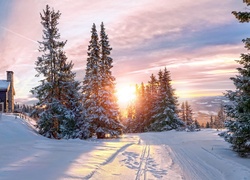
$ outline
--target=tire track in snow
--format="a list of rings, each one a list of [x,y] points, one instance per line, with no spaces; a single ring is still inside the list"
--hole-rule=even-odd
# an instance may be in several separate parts
[[[183,171],[185,174],[183,178],[185,179],[200,180],[200,179],[205,180],[216,179],[216,177],[222,177],[221,174],[221,172],[217,169],[210,165],[206,162],[206,157],[204,160],[203,157],[199,157],[199,153],[195,152],[192,152],[192,150],[182,148],[182,147],[177,148],[173,151],[172,152],[181,166]],[[200,149],[204,150],[203,148]]]
[[[208,150],[203,147],[201,147],[203,150],[212,155],[216,158],[220,160],[222,160],[222,158],[220,157]]]
[[[189,160],[187,159],[189,158],[185,157],[185,155],[181,154],[183,153],[183,150],[179,152],[173,151],[172,151],[174,155],[175,156],[177,161],[179,161],[179,165],[180,164],[183,171],[184,173],[185,171],[185,177],[184,175],[183,179],[190,179],[197,180],[199,179],[199,175],[195,172],[197,172],[197,167],[194,167],[197,165],[195,165]],[[185,170],[189,169],[188,170],[188,171]]]
[[[115,159],[118,154],[122,152],[130,146],[134,144],[132,143],[128,143],[130,144],[127,144],[123,146],[112,155],[104,162],[99,165],[103,166],[109,163]]]
[[[127,144],[123,146],[119,149],[113,154],[105,161],[96,167],[93,171],[83,178],[84,179],[89,179],[102,167],[108,164],[114,160],[118,154],[122,152],[130,146],[134,144],[135,143],[130,143],[128,144]]]

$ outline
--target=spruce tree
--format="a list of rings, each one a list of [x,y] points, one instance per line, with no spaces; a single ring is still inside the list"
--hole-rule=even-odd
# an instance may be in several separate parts
[[[181,112],[180,116],[183,121],[183,122],[187,123],[186,116],[185,102],[184,101],[181,105]]]
[[[84,137],[85,138],[92,137],[96,130],[99,125],[98,126],[99,116],[100,118],[99,111],[99,107],[98,95],[100,84],[100,76],[99,72],[100,55],[99,40],[95,24],[93,24],[91,32],[91,39],[89,43],[87,55],[88,55],[86,67],[85,76],[83,82],[83,103],[84,111],[83,115],[86,123],[82,123],[80,129],[85,132]]]
[[[61,13],[58,11],[56,12],[47,5],[45,10],[40,15],[41,19],[41,23],[44,29],[43,41],[38,43],[40,44],[39,51],[43,53],[42,56],[37,58],[35,70],[39,73],[35,76],[42,76],[41,84],[30,91],[39,99],[37,105],[42,108],[42,113],[40,113],[38,123],[39,133],[47,137],[52,138],[68,138],[72,137],[75,127],[75,116],[77,116],[76,112],[73,108],[77,108],[80,112],[80,108],[77,106],[71,106],[68,102],[75,101],[75,97],[77,96],[78,92],[72,90],[73,92],[69,90],[73,85],[76,89],[79,85],[78,83],[74,81],[74,73],[70,72],[73,66],[72,62],[68,63],[66,62],[67,58],[63,50],[63,49],[67,41],[60,41],[60,37],[59,30],[57,27],[58,23]],[[74,94],[73,100],[69,95],[70,93]],[[80,96],[76,101],[80,104]]]
[[[193,116],[192,118],[193,114],[191,107],[188,103],[188,101],[186,101],[185,104],[185,108],[186,118],[186,122],[187,126],[188,126],[192,125],[194,121],[193,120]]]
[[[207,121],[205,129],[206,128],[210,128],[210,123],[208,122]]]
[[[201,126],[202,127],[198,121],[196,120],[195,119],[194,124],[196,129],[200,130]]]
[[[224,128],[225,126],[226,116],[224,110],[224,106],[221,104],[220,108],[217,114],[217,118],[218,122],[217,124],[218,124],[217,128]]]
[[[171,81],[170,72],[165,68],[163,72],[160,70],[158,75],[159,87],[157,95],[157,105],[155,108],[152,122],[150,126],[150,129],[154,131],[159,131],[175,129],[179,128],[179,127],[184,125],[183,121],[178,117],[178,107],[177,109],[178,103],[177,98],[174,93],[174,89],[172,88]]]
[[[99,94],[99,101],[101,113],[99,120],[100,122],[100,126],[99,126],[97,131],[99,132],[103,132],[107,134],[109,134],[114,137],[120,135],[122,132],[122,125],[120,124],[119,117],[119,110],[117,102],[117,99],[115,95],[115,78],[112,74],[111,70],[113,66],[113,64],[112,66],[113,60],[110,56],[112,48],[110,47],[109,43],[108,36],[105,31],[105,28],[103,23],[101,23],[100,40],[99,42],[100,46],[100,61],[99,68],[100,86],[98,96]]]
[[[212,114],[210,117],[210,122],[209,126],[210,128],[214,128],[214,120]]]
[[[225,95],[231,102],[231,104],[225,106],[227,116],[230,118],[226,125],[231,135],[228,141],[232,143],[232,148],[242,156],[250,154],[250,53],[241,54],[241,59],[236,61],[242,66],[237,69],[239,74],[234,77],[229,78],[233,81],[236,88],[236,91],[228,91]],[[250,21],[250,12],[236,12],[232,12],[239,21],[239,22],[244,23]],[[243,39],[243,44],[244,42],[246,50],[250,50],[250,38],[245,38],[247,39]],[[250,3],[245,1],[248,7]]]
[[[58,83],[59,88],[60,86],[59,97],[60,101],[64,106],[66,108],[64,113],[64,117],[60,125],[61,127],[61,131],[62,137],[67,138],[79,138],[79,135],[77,135],[78,131],[77,130],[77,126],[78,122],[83,120],[82,117],[82,113],[83,109],[82,106],[82,94],[79,93],[82,87],[81,88],[80,82],[76,81],[75,82],[75,78],[76,74],[72,72],[73,65],[75,65],[71,62],[73,61],[67,62],[67,58],[64,52],[60,50],[59,53],[59,58],[61,59],[60,70],[60,75]]]
[[[127,114],[126,129],[126,133],[131,133],[135,132],[136,125],[135,116],[135,107],[133,102],[130,102],[128,105],[127,110]]]
[[[84,79],[83,84],[83,101],[85,122],[82,128],[83,129],[90,134],[86,135],[90,137],[95,133],[98,138],[104,138],[105,134],[108,134],[112,136],[117,136],[121,134],[122,130],[122,126],[119,121],[119,114],[117,102],[115,95],[115,79],[112,75],[111,70],[113,61],[110,55],[111,48],[109,44],[108,37],[105,32],[105,28],[102,22],[101,29],[101,35],[100,42],[98,35],[95,24],[93,24],[91,34],[92,32],[90,43],[88,47],[88,52],[87,65]]]
[[[194,123],[193,116],[192,108],[191,107],[188,102],[189,101],[186,101],[182,103],[181,108],[181,118],[185,123],[187,130],[192,131],[194,131],[196,127]]]
[[[223,128],[224,128],[224,124],[226,120],[226,117],[224,111],[224,107],[221,103],[221,105],[216,117],[215,118],[214,122],[214,126],[217,130]]]
[[[145,121],[146,109],[146,105],[145,88],[143,81],[140,86],[136,85],[136,94],[135,111],[135,119],[136,123],[135,132],[144,132]]]
[[[150,79],[148,82],[148,85],[146,87],[146,106],[147,104],[146,111],[146,116],[144,121],[145,131],[149,131],[149,126],[153,120],[152,118],[155,112],[153,111],[156,109],[157,103],[158,84],[158,83],[157,79],[154,74],[151,74]]]

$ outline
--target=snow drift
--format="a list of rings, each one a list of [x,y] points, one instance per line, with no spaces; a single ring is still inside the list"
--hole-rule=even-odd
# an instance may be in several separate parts
[[[50,179],[172,179],[182,179],[203,180],[210,179],[245,180],[250,179],[250,159],[245,159],[241,158],[229,148],[230,145],[221,138],[216,130],[204,130],[197,132],[179,132],[173,131],[157,133],[127,134],[118,139],[100,140],[96,139],[84,140],[58,140],[48,139],[36,133],[30,122],[24,120],[10,115],[3,115],[0,121],[0,180],[6,180],[35,179],[39,180]]]

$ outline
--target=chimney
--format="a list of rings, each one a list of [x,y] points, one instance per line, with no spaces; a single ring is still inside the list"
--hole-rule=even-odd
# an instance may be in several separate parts
[[[11,84],[13,83],[13,71],[7,71],[7,81],[12,83]]]
[[[243,0],[243,3],[245,3],[249,4],[250,2],[250,0]]]
[[[14,88],[14,78],[13,73],[14,75],[13,71],[7,71],[7,81],[10,82],[10,88],[8,94],[8,112],[14,112],[14,97],[15,93]]]

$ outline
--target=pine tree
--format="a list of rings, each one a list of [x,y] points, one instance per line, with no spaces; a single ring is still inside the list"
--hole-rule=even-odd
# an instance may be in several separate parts
[[[186,116],[186,112],[185,103],[184,101],[181,105],[181,112],[180,117],[183,121],[183,122],[187,123]]]
[[[196,120],[195,119],[194,124],[196,129],[200,129],[202,127],[198,121]]]
[[[83,129],[88,129],[89,135],[87,136],[91,137],[95,132],[98,138],[104,138],[105,134],[108,134],[112,136],[119,136],[122,132],[122,126],[119,121],[119,114],[117,102],[115,95],[115,79],[112,75],[111,71],[113,59],[110,56],[111,49],[109,44],[108,37],[105,32],[105,28],[102,22],[101,29],[101,37],[100,42],[97,32],[95,24],[93,24],[91,33],[92,33],[89,47],[88,48],[88,54],[86,71],[83,83],[83,95],[84,115],[86,122],[82,128]]]
[[[212,115],[211,114],[210,119],[209,128],[214,128],[214,120]]]
[[[233,143],[232,144],[232,148],[242,156],[250,154],[250,96],[250,53],[241,54],[241,59],[237,61],[242,67],[237,68],[239,74],[235,77],[231,77],[231,79],[234,83],[236,90],[234,91],[228,91],[225,95],[231,102],[231,104],[225,106],[227,116],[232,119],[227,122],[226,126],[228,130],[231,135],[229,142]],[[231,13],[233,13],[238,20],[242,23],[249,22],[250,20],[250,12],[235,12],[235,11]],[[247,50],[250,50],[250,38],[243,39],[243,41]],[[250,3],[245,1],[245,2],[249,7]]]
[[[100,76],[99,72],[100,54],[99,40],[95,24],[93,24],[91,32],[91,39],[89,43],[88,50],[88,55],[86,68],[85,75],[83,82],[83,101],[84,113],[83,115],[86,123],[82,123],[80,128],[84,132],[84,138],[92,137],[99,125],[98,124],[99,119],[100,115],[99,110],[100,105],[99,104],[99,96],[98,94],[100,86]]]
[[[99,45],[100,43],[100,49],[101,51],[100,55],[101,59],[100,60],[99,70],[100,76],[99,74],[100,80],[100,87],[98,95],[99,95],[99,99],[101,114],[99,121],[103,123],[99,126],[97,131],[102,132],[109,134],[114,137],[120,135],[122,132],[122,126],[119,121],[119,110],[117,102],[117,99],[115,95],[115,77],[113,76],[111,71],[113,60],[110,56],[111,51],[112,49],[109,44],[108,36],[105,31],[104,25],[105,24],[101,23],[100,40]]]
[[[193,115],[192,109],[188,102],[189,101],[186,101],[182,103],[181,108],[181,113],[180,111],[181,115],[180,113],[181,118],[184,122],[186,126],[186,129],[190,131],[194,131],[195,129],[196,127],[197,129],[195,122],[194,124]]]
[[[157,103],[158,84],[158,83],[157,79],[154,74],[151,74],[150,79],[148,82],[148,85],[146,87],[146,105],[147,105],[146,109],[145,122],[144,120],[145,131],[149,131],[149,126],[153,120],[152,118],[155,112],[153,111],[156,109]]]
[[[206,124],[206,128],[210,128],[210,123],[208,121]]]
[[[201,125],[201,128],[205,128],[205,124],[203,122]]]
[[[130,102],[127,108],[127,116],[126,131],[127,133],[131,133],[135,132],[136,125],[135,116],[135,107],[133,102]]]
[[[170,72],[165,68],[163,72],[160,70],[158,74],[159,79],[158,77],[159,86],[157,100],[157,105],[154,111],[154,114],[152,122],[150,126],[150,129],[154,131],[161,131],[175,129],[179,128],[179,127],[184,125],[183,121],[178,117],[178,107],[177,109],[178,103],[177,98],[174,93],[174,89],[172,87],[171,83]]]
[[[215,120],[214,124],[216,129],[219,129],[224,128],[224,124],[226,120],[226,117],[224,113],[224,109],[223,105],[221,105],[216,117]]]
[[[187,126],[188,126],[192,125],[194,121],[193,120],[193,116],[192,118],[193,114],[191,107],[188,103],[188,101],[186,101],[185,103],[185,107],[186,111],[185,109],[186,115],[186,120]]]
[[[146,109],[146,104],[145,87],[143,81],[140,86],[136,85],[136,95],[135,110],[135,120],[137,123],[136,122],[135,132],[144,132],[145,125]]]
[[[75,82],[75,78],[76,74],[72,72],[73,65],[72,61],[68,62],[67,63],[67,58],[64,52],[60,50],[59,53],[59,58],[61,59],[60,70],[60,75],[58,83],[59,88],[60,86],[60,91],[58,92],[60,101],[64,106],[66,108],[64,114],[64,118],[60,124],[62,137],[67,138],[80,138],[77,130],[77,125],[79,121],[83,121],[82,113],[83,109],[82,104],[82,95],[79,93],[82,87],[81,88],[80,82],[76,81]]]
[[[39,133],[47,137],[52,138],[67,138],[72,137],[75,127],[75,113],[72,106],[67,105],[67,102],[74,100],[69,98],[69,91],[67,88],[72,88],[72,83],[76,85],[75,87],[79,85],[74,80],[74,75],[71,70],[74,64],[65,62],[67,59],[63,49],[67,41],[59,41],[60,37],[59,30],[57,27],[61,12],[56,12],[47,5],[46,8],[40,16],[42,21],[41,22],[44,28],[43,32],[44,36],[43,37],[44,41],[38,43],[40,44],[39,51],[44,54],[36,60],[36,68],[35,68],[38,73],[36,76],[42,75],[41,85],[34,88],[31,91],[39,100],[38,104],[43,110],[39,117],[38,125]],[[79,94],[74,91],[73,94]],[[78,103],[80,102],[80,99],[77,99]]]

